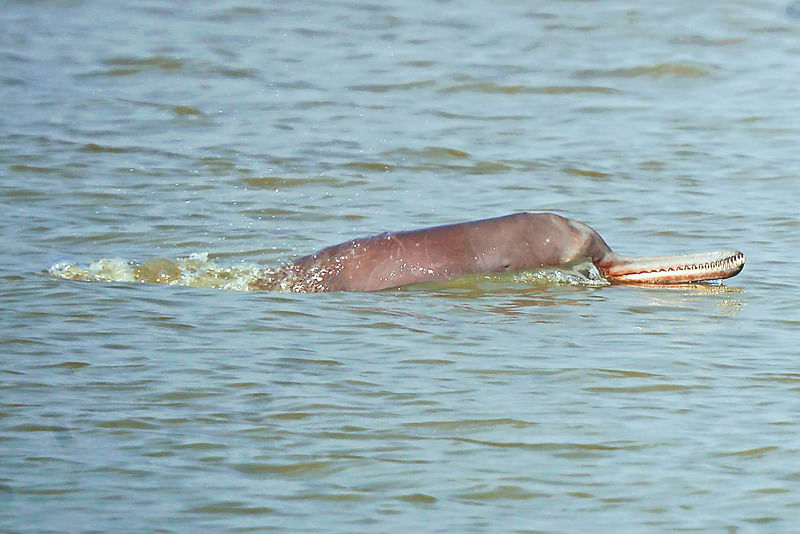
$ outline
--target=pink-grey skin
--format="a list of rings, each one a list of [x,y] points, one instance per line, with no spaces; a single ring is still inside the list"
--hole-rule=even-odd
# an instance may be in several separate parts
[[[446,280],[476,274],[526,271],[569,264],[588,257],[604,277],[613,283],[638,284],[670,284],[729,278],[739,273],[746,262],[740,251],[728,250],[678,255],[643,257],[624,257],[613,252],[595,230],[587,225],[550,213],[518,213],[501,217],[403,232],[387,233],[356,239],[330,247],[285,265],[283,269],[290,281],[290,290],[315,292],[334,291],[371,291],[425,282]]]

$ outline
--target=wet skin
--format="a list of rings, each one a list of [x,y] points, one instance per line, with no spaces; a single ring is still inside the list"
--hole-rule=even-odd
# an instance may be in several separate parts
[[[449,279],[476,274],[526,271],[569,264],[586,258],[590,259],[604,277],[612,282],[647,284],[682,283],[733,277],[743,269],[745,258],[741,252],[730,250],[652,257],[626,257],[614,253],[596,231],[587,225],[550,213],[518,213],[502,217],[416,230],[381,234],[349,241],[323,249],[316,253],[300,258],[283,267],[292,275],[295,291],[371,291],[411,284]]]

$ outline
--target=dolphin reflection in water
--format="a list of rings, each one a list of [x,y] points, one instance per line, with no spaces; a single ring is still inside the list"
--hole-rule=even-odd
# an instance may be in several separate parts
[[[641,257],[622,256],[613,252],[597,232],[587,225],[552,213],[518,213],[507,216],[409,231],[387,233],[356,239],[332,246],[284,265],[280,268],[283,287],[292,291],[318,292],[335,291],[372,291],[412,284],[446,280],[469,275],[526,271],[569,264],[588,258],[606,279],[613,283],[640,284],[671,284],[730,278],[744,268],[745,255],[735,249],[687,254]],[[254,289],[269,289],[277,280],[254,283]]]

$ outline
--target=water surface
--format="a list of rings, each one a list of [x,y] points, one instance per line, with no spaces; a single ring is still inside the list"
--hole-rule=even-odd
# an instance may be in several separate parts
[[[0,12],[0,237],[0,266],[0,529],[8,532],[152,531],[527,532],[714,530],[733,532],[791,532],[800,518],[798,446],[800,383],[797,361],[800,164],[800,25],[793,4],[755,1],[698,6],[694,3],[582,2],[194,2],[188,5],[46,0],[9,2]],[[547,278],[348,294],[295,294],[239,291],[225,280],[184,286],[114,281],[85,283],[50,276],[50,266],[110,260],[165,266],[188,259],[218,266],[217,281],[233,271],[265,268],[355,236],[496,216],[522,210],[555,212],[593,225],[620,254],[643,255],[734,247],[748,255],[744,272],[721,287],[653,289],[566,283]]]

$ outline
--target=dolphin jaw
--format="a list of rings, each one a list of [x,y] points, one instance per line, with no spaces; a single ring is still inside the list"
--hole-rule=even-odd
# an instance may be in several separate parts
[[[616,256],[606,261],[598,262],[598,268],[606,279],[614,283],[653,284],[685,283],[729,278],[736,275],[743,269],[745,262],[744,254],[734,249],[708,252],[676,255],[644,257],[628,257]]]

